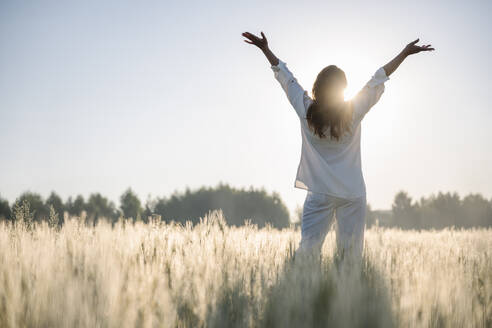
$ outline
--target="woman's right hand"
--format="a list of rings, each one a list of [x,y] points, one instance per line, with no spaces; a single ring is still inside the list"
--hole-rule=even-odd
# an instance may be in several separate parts
[[[261,31],[262,38],[260,38],[251,33],[247,32],[242,33],[242,37],[243,36],[249,40],[242,40],[247,43],[252,44],[256,46],[262,50],[264,50],[268,49],[268,42],[266,37],[264,33],[262,32]]]

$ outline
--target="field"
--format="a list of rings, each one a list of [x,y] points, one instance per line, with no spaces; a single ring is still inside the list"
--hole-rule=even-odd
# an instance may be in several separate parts
[[[239,228],[226,226],[220,211],[213,211],[194,227],[156,222],[148,224],[119,221],[113,226],[102,220],[94,227],[84,224],[77,218],[69,219],[61,229],[51,227],[46,222],[29,226],[22,221],[14,225],[0,223],[0,327],[324,327],[492,327],[492,229],[426,231],[422,232],[375,228],[366,231],[363,264],[334,261],[335,233],[331,230],[324,243],[322,260],[291,258],[300,238],[300,231],[292,228],[280,231],[269,227],[260,229],[250,224]]]

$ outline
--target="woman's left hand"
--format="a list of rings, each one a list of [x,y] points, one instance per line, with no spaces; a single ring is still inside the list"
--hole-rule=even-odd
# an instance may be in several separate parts
[[[421,46],[416,45],[416,43],[420,40],[418,39],[417,39],[407,44],[404,50],[407,55],[411,55],[414,54],[424,51],[432,51],[436,49],[432,48],[430,44]]]

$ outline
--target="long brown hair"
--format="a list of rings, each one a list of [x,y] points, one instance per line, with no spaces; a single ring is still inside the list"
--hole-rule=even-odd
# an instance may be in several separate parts
[[[343,96],[343,91],[347,84],[345,73],[341,69],[334,65],[329,65],[322,70],[318,75],[313,85],[312,91],[313,97],[313,101],[308,108],[306,115],[308,126],[312,129],[315,134],[321,138],[327,137],[324,132],[328,126],[330,129],[330,137],[339,140],[342,135],[351,128],[352,108],[350,101],[344,101]]]

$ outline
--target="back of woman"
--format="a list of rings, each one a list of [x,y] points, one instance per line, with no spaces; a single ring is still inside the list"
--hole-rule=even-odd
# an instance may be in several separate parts
[[[296,176],[294,187],[327,194],[348,199],[353,199],[365,196],[366,190],[361,167],[360,145],[361,121],[370,108],[375,105],[384,91],[384,83],[388,79],[383,68],[379,68],[360,91],[349,101],[343,100],[343,92],[346,86],[346,81],[343,72],[337,68],[332,70],[333,64],[323,69],[319,74],[313,86],[313,97],[309,96],[306,90],[302,87],[284,62],[278,58],[278,64],[271,66],[274,76],[281,86],[300,120],[302,143],[301,157]],[[331,98],[325,100],[325,93]],[[330,110],[336,113],[331,115]]]
[[[296,188],[307,189],[307,193],[303,208],[301,227],[302,238],[296,253],[307,251],[312,254],[320,254],[321,246],[335,216],[337,223],[337,252],[342,255],[348,251],[360,259],[362,254],[365,224],[366,198],[366,188],[362,172],[360,143],[361,133],[361,121],[367,113],[379,100],[385,89],[384,83],[407,56],[423,51],[435,50],[429,46],[417,46],[418,39],[410,43],[392,60],[385,65],[377,69],[358,94],[347,102],[344,98],[344,90],[347,84],[345,73],[335,65],[328,65],[320,71],[313,85],[312,96],[302,87],[283,61],[277,58],[269,48],[267,40],[262,31],[262,39],[246,31],[242,35],[247,38],[246,42],[255,45],[262,50],[270,63],[275,77],[280,84],[300,121],[302,143],[301,156],[294,185]]]

